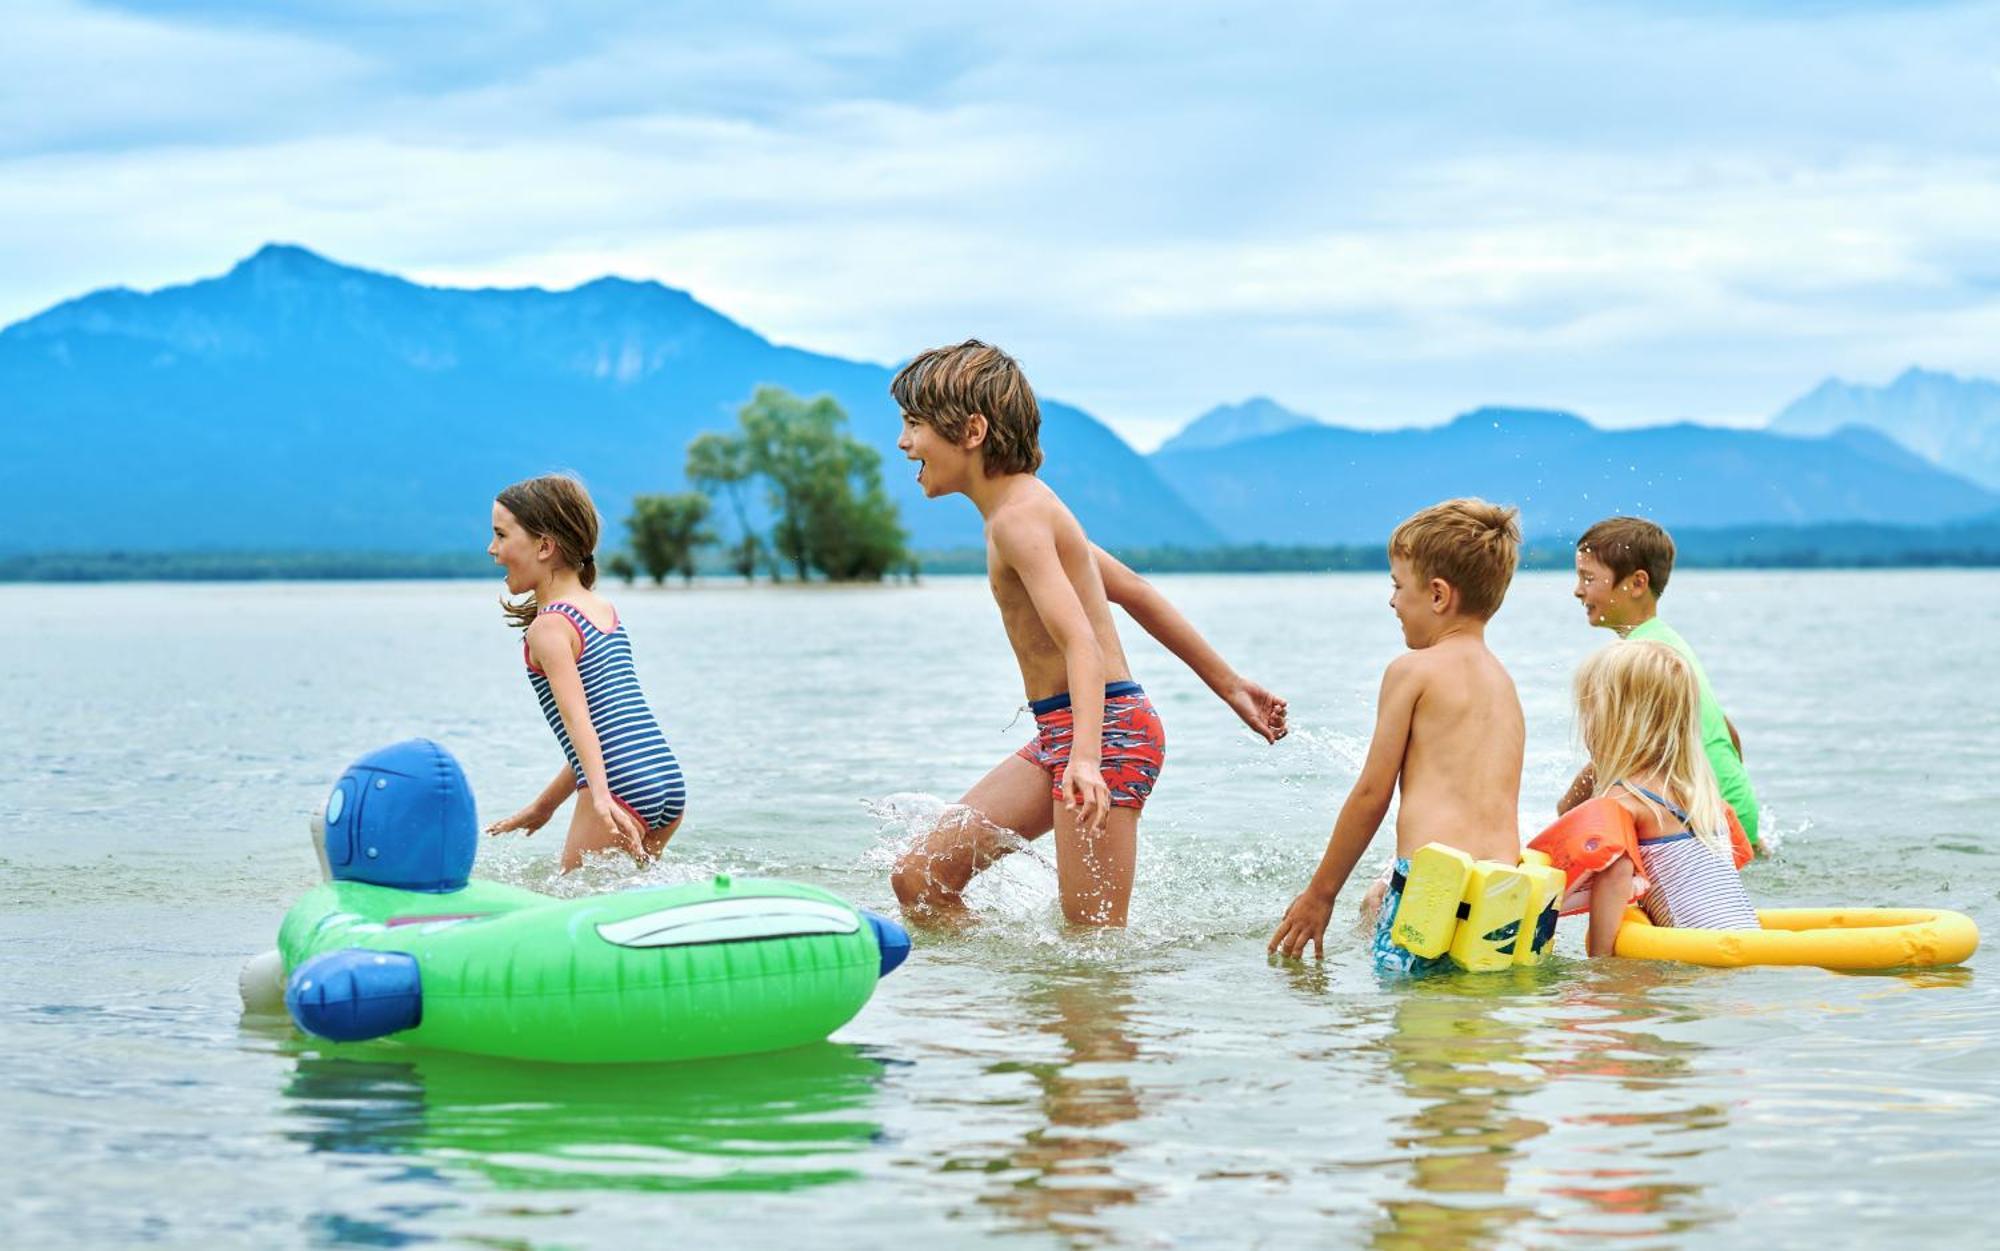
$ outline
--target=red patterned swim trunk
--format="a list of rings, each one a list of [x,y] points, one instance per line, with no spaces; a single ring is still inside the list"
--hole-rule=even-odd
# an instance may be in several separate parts
[[[1101,770],[1113,807],[1143,808],[1157,781],[1164,760],[1165,740],[1161,719],[1138,683],[1120,680],[1106,685],[1102,737]],[[1031,703],[1038,734],[1016,754],[1050,773],[1052,796],[1057,803],[1063,800],[1061,781],[1072,751],[1073,713],[1067,692]]]

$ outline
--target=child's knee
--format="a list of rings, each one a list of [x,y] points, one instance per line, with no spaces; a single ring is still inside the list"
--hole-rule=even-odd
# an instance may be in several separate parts
[[[925,902],[931,891],[932,881],[927,857],[920,849],[904,852],[899,858],[891,875],[891,884],[900,904],[907,908]]]

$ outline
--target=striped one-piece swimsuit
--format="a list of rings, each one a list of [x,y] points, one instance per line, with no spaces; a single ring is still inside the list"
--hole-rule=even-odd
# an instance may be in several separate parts
[[[562,600],[542,608],[542,614],[559,613],[577,632],[582,645],[577,664],[592,725],[596,732],[613,800],[635,814],[650,829],[662,828],[678,818],[685,809],[685,786],[681,768],[643,696],[636,675],[629,638],[614,613],[614,627],[608,633],[597,628],[578,608]],[[547,721],[559,741],[582,790],[587,784],[585,773],[565,727],[548,678],[526,654],[529,677]]]
[[[1759,920],[1729,850],[1715,851],[1693,832],[1685,811],[1650,791],[1622,781],[1624,787],[1660,805],[1683,825],[1681,831],[1638,841],[1639,869],[1651,886],[1638,902],[1655,926],[1725,930],[1760,929]]]

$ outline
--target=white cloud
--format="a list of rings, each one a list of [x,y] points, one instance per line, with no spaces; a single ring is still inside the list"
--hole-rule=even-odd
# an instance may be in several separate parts
[[[923,10],[784,5],[690,17],[664,8],[283,10],[273,17],[223,4],[201,19],[123,15],[38,0],[0,78],[0,321],[110,281],[152,286],[217,271],[269,238],[297,241],[342,259],[438,282],[568,285],[608,271],[675,284],[777,340],[883,362],[967,333],[999,340],[1024,357],[1044,392],[1085,404],[1145,444],[1211,403],[1260,391],[1332,419],[1430,422],[1485,400],[1559,404],[1610,420],[1759,417],[1828,372],[1881,377],[1914,360],[1970,372],[2000,372],[1991,221],[2000,220],[2000,89],[1981,53],[2000,32],[1994,8],[1818,14],[1806,23],[1753,13],[1538,5]],[[446,43],[410,38],[409,21],[462,34]]]
[[[0,157],[66,150],[118,150],[155,143],[284,132],[312,122],[333,124],[334,118],[318,116],[328,101],[362,96],[371,80],[369,60],[342,48],[287,34],[201,27],[52,0],[23,0],[9,7],[0,60]]]

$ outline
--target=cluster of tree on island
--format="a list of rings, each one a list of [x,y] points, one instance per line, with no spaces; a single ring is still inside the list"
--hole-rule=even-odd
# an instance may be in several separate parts
[[[637,496],[625,521],[629,549],[606,558],[605,570],[629,582],[643,574],[659,585],[674,573],[691,582],[702,549],[721,546],[728,568],[749,581],[762,569],[776,582],[788,571],[798,580],[877,581],[895,574],[914,578],[919,570],[895,504],[883,487],[879,452],[846,432],[847,415],[830,396],[807,400],[777,387],[764,386],[738,413],[735,433],[703,433],[688,445],[685,476],[695,491]],[[736,537],[726,542],[708,526],[719,499],[727,504]],[[761,485],[768,532],[758,529],[747,493]]]

